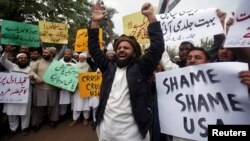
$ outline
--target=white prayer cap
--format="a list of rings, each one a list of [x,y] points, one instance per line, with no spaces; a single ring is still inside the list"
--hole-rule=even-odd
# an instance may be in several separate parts
[[[28,14],[27,13],[26,18],[24,22],[30,24],[34,21],[33,16],[33,14]]]
[[[17,54],[16,58],[19,58],[21,56],[26,56],[26,57],[28,56],[24,53],[20,53],[18,54]]]
[[[108,44],[106,55],[107,54],[111,53],[114,54],[116,53],[114,52],[113,47],[111,43]]]
[[[48,49],[52,54],[56,54],[57,50],[55,47],[47,47],[44,49]]]
[[[110,53],[114,54],[116,53],[112,50],[107,50],[106,54],[110,54]]]
[[[80,55],[76,52],[72,54],[75,56],[77,56]]]
[[[79,58],[87,58],[87,52],[82,52],[81,54],[80,52]]]
[[[107,47],[107,50],[113,50],[113,48],[112,43],[109,43]]]
[[[181,58],[177,55],[173,57],[175,58],[173,59],[179,59]]]
[[[54,47],[46,47],[50,50],[56,52],[58,50]]]

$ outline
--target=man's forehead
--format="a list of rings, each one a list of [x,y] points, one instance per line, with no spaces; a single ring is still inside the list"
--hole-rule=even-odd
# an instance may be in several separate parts
[[[65,51],[64,54],[70,54],[71,56],[72,52],[70,51]]]
[[[191,51],[190,51],[188,55],[190,55],[197,56],[197,55],[201,56],[205,56],[205,53],[203,51],[199,50],[193,50]]]

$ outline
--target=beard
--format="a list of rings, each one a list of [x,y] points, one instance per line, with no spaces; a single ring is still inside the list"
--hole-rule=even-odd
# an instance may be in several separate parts
[[[114,56],[114,60],[116,64],[119,68],[122,68],[129,65],[133,60],[133,58],[134,57],[130,56],[126,58],[121,60],[122,59],[118,59],[120,58],[116,55]]]
[[[38,59],[38,57],[31,57],[29,58],[33,61],[37,61]]]
[[[51,58],[51,56],[44,55],[42,56],[44,60],[45,59],[47,61],[49,61]]]
[[[23,63],[19,62],[17,62],[17,64],[19,67],[19,68],[23,69],[27,67],[29,64],[28,62]]]
[[[62,58],[64,59],[64,62],[70,62],[71,60],[71,58],[67,57]]]

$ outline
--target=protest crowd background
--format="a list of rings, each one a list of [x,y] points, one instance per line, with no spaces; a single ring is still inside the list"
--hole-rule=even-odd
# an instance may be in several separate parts
[[[218,8],[198,9],[173,13],[160,10],[166,1],[162,0],[163,4],[156,11],[150,3],[142,4],[142,8],[138,7],[138,12],[123,17],[124,35],[118,35],[112,31],[114,26],[112,20],[115,9],[105,7],[104,1],[98,1],[93,4],[87,2],[81,3],[86,7],[84,21],[82,25],[51,20],[55,13],[50,13],[43,17],[50,16],[45,20],[31,13],[27,14],[20,19],[12,19],[7,16],[1,16],[0,50],[1,54],[0,65],[0,128],[5,127],[1,135],[0,140],[8,140],[20,133],[20,138],[40,131],[43,126],[48,125],[55,130],[62,124],[67,121],[67,128],[74,128],[78,123],[85,127],[93,127],[93,134],[98,136],[99,140],[118,140],[116,136],[124,132],[124,136],[119,136],[121,141],[130,139],[139,140],[161,141],[208,140],[208,125],[225,124],[250,125],[250,96],[248,91],[250,87],[250,73],[249,69],[250,55],[250,12],[249,8],[250,4],[247,0],[241,0],[232,16]],[[169,9],[174,3],[178,4],[178,0],[170,0],[166,5]],[[126,132],[118,127],[128,126]],[[196,43],[197,38],[201,40],[201,45]],[[170,47],[178,42],[175,48]]]

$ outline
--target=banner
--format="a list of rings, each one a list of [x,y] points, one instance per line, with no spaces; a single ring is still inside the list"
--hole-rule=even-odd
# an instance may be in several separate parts
[[[68,26],[67,24],[59,23],[47,22],[43,21],[39,21],[39,26],[41,41],[43,42],[52,43],[63,44],[67,44],[68,42]]]
[[[81,29],[77,30],[77,32],[75,46],[75,50],[73,51],[78,52],[88,52],[88,33],[87,29]],[[99,38],[100,48],[102,48],[102,42],[103,36],[102,38],[103,32],[103,31],[100,27],[99,32]]]
[[[13,72],[8,73],[0,72],[0,103],[28,103],[28,95],[31,94],[29,90],[30,85],[30,80],[28,74],[23,73]]]
[[[102,74],[99,72],[88,72],[86,73],[79,73],[79,91],[80,97],[86,97],[99,96],[102,80]]]
[[[169,44],[178,41],[186,41],[190,40],[199,39],[206,37],[212,36],[218,34],[223,33],[223,29],[220,20],[217,16],[216,11],[215,9],[199,9],[201,10],[196,10],[184,11],[177,13],[168,13],[155,15],[157,16],[157,20],[161,22],[161,26],[164,37],[165,43]]]
[[[69,91],[74,92],[77,86],[78,82],[78,74],[80,70],[80,69],[76,67],[70,66],[69,65],[59,61],[54,60],[50,65],[48,69],[45,73],[43,77],[44,81],[47,83],[52,85]]]
[[[225,42],[224,47],[234,47],[232,48],[239,47],[250,47],[250,11],[249,6],[250,8],[250,4],[248,0],[241,0],[241,2],[238,7],[234,17],[234,23],[230,28],[228,33],[226,37],[226,41]]]
[[[238,73],[242,70],[248,70],[248,64],[235,62],[222,62],[220,63],[211,63],[200,65],[191,66],[170,71],[158,73],[156,74],[157,96],[159,112],[159,117],[161,128],[161,132],[171,135],[194,140],[201,141],[207,141],[208,125],[218,125],[216,124],[235,125],[250,124],[250,101],[248,93],[248,89],[246,85],[242,84]]]
[[[141,14],[141,12],[137,12],[123,17],[123,28],[124,34],[126,34],[128,36],[134,36],[139,44],[149,44],[149,40],[147,28],[149,23],[146,17]]]
[[[40,47],[39,34],[39,30],[37,25],[28,24],[17,22],[5,20],[3,20],[1,30],[2,38],[0,38],[1,40],[1,44],[20,45],[25,45],[31,47]]]

